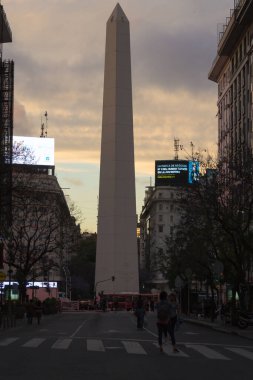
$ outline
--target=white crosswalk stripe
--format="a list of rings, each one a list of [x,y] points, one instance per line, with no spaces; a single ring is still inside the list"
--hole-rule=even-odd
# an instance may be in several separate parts
[[[18,340],[19,338],[14,337],[12,338],[7,338],[0,341],[0,346],[7,346],[14,342]]]
[[[68,349],[68,348],[70,345],[72,341],[72,339],[65,338],[67,339],[59,339],[53,344],[51,348],[54,349]]]
[[[227,357],[213,349],[210,348],[203,345],[188,345],[187,343],[186,347],[189,348],[190,348],[198,352],[204,356],[209,359],[227,360],[231,360],[231,359]]]
[[[140,343],[131,341],[122,341],[122,343],[124,346],[127,352],[131,354],[142,354],[146,355],[147,353],[143,348]]]
[[[242,348],[228,347],[226,347],[226,349],[239,355],[251,360],[253,360],[253,352],[246,350]]]
[[[177,357],[181,358],[179,357],[188,357],[190,356],[185,353],[180,349],[179,352],[175,353],[174,353],[171,346],[164,345],[163,348],[164,353],[169,356]],[[153,344],[158,348],[159,348],[159,345],[156,343]]]
[[[71,348],[69,347],[80,341],[82,345],[86,342],[86,348],[88,352],[110,352],[117,349],[127,354],[138,355],[152,355],[152,351],[150,351],[150,344],[158,350],[158,343],[150,341],[148,342],[141,341],[141,342],[129,340],[118,340],[116,346],[111,346],[111,341],[108,345],[108,340],[94,339],[77,339],[69,337],[70,338],[59,338],[51,345],[49,349],[56,350],[66,350]],[[194,351],[207,359],[216,360],[232,360],[234,357],[229,357],[220,352],[222,350],[225,352],[237,355],[248,360],[253,360],[253,351],[251,346],[232,347],[210,344],[212,348],[211,348],[206,344],[198,344],[184,343],[180,345],[178,354],[173,352],[171,344],[165,345],[163,346],[164,354],[171,357],[186,358],[192,358],[194,355]],[[50,340],[47,338],[40,338],[38,337],[29,339],[24,343],[20,337],[9,337],[0,339],[0,347],[7,347],[11,345],[19,346],[29,348],[38,348],[46,341]],[[146,350],[149,346],[149,351]]]
[[[35,338],[31,339],[21,346],[24,347],[35,348],[41,345],[46,339],[44,338]]]
[[[105,348],[102,341],[100,340],[91,339],[87,339],[87,350],[90,351],[97,351],[104,352],[105,350]]]

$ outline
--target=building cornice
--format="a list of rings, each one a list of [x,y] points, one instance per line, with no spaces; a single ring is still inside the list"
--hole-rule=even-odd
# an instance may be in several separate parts
[[[209,79],[215,82],[218,82],[221,72],[226,62],[232,54],[237,42],[242,34],[246,29],[251,22],[252,24],[253,0],[241,0],[237,2],[237,3],[235,8],[232,13],[231,17],[227,18],[228,22],[223,27],[223,32],[220,33],[220,37],[217,50],[217,55],[212,65],[212,67],[208,75]]]

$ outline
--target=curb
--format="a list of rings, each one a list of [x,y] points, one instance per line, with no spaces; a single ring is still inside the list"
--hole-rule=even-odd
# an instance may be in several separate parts
[[[240,333],[240,331],[226,329],[221,326],[213,325],[209,323],[204,321],[196,320],[185,318],[183,318],[184,321],[205,327],[207,327],[213,329],[213,330],[228,334],[239,336],[246,339],[251,340],[253,340],[253,335],[252,337],[246,336]]]

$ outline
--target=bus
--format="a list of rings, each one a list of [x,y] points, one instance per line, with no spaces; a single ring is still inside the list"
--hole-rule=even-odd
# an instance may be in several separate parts
[[[134,310],[138,299],[141,296],[145,306],[146,310],[153,310],[155,305],[159,300],[159,293],[103,293],[97,298],[97,302],[100,307],[105,307],[110,310],[125,310],[129,311]]]

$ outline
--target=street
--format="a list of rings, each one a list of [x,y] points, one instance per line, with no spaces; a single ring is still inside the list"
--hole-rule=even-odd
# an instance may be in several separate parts
[[[135,318],[131,312],[86,312],[82,313],[68,313],[44,318],[39,326],[35,323],[31,326],[22,321],[22,324],[12,329],[0,331],[1,380],[45,380],[77,380],[81,379],[96,380],[129,380],[133,378],[143,380],[164,379],[182,380],[186,379],[203,380],[215,379],[244,380],[252,380],[253,341],[237,336],[216,331],[209,328],[184,322],[176,334],[177,342],[180,352],[176,354],[172,352],[170,342],[165,347],[165,351],[162,355],[157,348],[157,337],[154,313],[148,313],[148,326],[142,331],[137,331]]]

